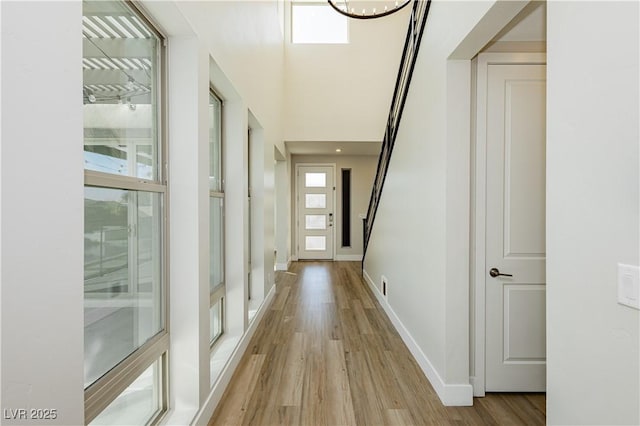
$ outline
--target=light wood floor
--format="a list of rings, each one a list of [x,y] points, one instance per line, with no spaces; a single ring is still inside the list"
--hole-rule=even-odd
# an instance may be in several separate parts
[[[545,394],[497,394],[475,399],[473,407],[444,407],[438,397],[363,280],[358,262],[299,262],[293,264],[288,273],[278,272],[275,299],[260,324],[244,356],[209,425],[520,425],[543,425],[545,421]]]

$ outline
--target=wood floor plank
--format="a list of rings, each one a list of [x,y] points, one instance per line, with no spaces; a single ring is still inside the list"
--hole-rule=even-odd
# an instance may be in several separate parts
[[[234,376],[234,382],[232,387],[236,389],[234,393],[238,395],[237,397],[229,398],[225,401],[228,405],[228,410],[225,411],[225,415],[220,418],[215,424],[226,425],[240,425],[245,423],[243,422],[249,401],[253,394],[254,389],[259,377],[259,372],[264,363],[265,355],[259,354],[257,355],[252,355],[247,359],[243,369],[238,374]]]
[[[376,425],[543,425],[545,421],[545,394],[489,394],[484,398],[475,398],[473,407],[445,407],[363,279],[359,262],[293,262],[289,271],[276,273],[276,294],[272,306],[268,308],[212,418],[208,425],[307,425],[311,426]]]
[[[326,383],[326,391],[325,395],[326,407],[326,416],[327,424],[334,425],[356,425],[349,380],[346,364],[345,353],[341,341],[337,340],[330,340],[326,342],[326,350],[324,353],[324,360],[326,367],[325,371],[326,377],[324,383]]]
[[[385,412],[385,424],[393,426],[412,426],[415,424],[412,418],[407,409],[387,409]]]
[[[280,386],[278,390],[278,405],[285,406],[300,406],[304,376],[307,349],[306,342],[307,338],[305,333],[295,333],[288,346],[287,356],[282,374]]]
[[[372,334],[373,331],[365,313],[363,308],[362,303],[359,299],[352,299],[352,306],[353,314],[356,320],[358,331],[361,334]]]

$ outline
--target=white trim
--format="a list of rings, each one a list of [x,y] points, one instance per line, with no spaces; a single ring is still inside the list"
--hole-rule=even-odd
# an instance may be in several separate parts
[[[249,325],[215,383],[212,387],[210,392],[205,402],[190,424],[198,425],[199,424],[207,424],[212,416],[224,393],[252,338],[265,313],[268,309],[275,297],[275,285],[273,285],[258,310],[253,320]],[[169,425],[174,423],[167,421],[165,424]]]
[[[290,262],[294,261],[298,261],[299,260],[297,255],[292,255],[291,258]]]
[[[295,250],[295,255],[292,255],[292,259],[296,261],[298,260],[300,240],[299,239],[299,218],[300,214],[299,209],[299,190],[298,186],[299,180],[299,167],[331,167],[333,171],[333,202],[334,218],[337,205],[337,200],[336,196],[337,190],[336,163],[295,163],[294,187],[295,193],[294,200],[295,210],[295,215],[293,227],[294,233],[294,240],[296,245]],[[330,261],[336,259],[337,246],[336,241],[336,227],[332,226],[332,255],[331,259],[322,259]]]
[[[446,384],[437,371],[431,362],[421,349],[389,304],[387,300],[381,293],[365,270],[363,270],[363,276],[382,307],[405,343],[413,356],[445,406],[473,406],[473,387],[469,384]]]
[[[471,360],[474,366],[474,376],[472,382],[475,396],[485,396],[485,351],[486,325],[485,321],[486,257],[486,116],[488,65],[493,64],[529,64],[546,63],[546,53],[483,53],[478,55],[477,70],[476,126],[475,133],[475,175],[471,177],[475,182],[475,208],[472,212],[475,217],[473,233],[475,237],[475,249],[475,267],[472,271],[474,286],[474,298],[471,302],[475,308],[475,317],[471,318],[470,333],[475,333],[475,345],[474,356]]]
[[[341,254],[339,254],[335,256],[335,260],[338,261],[362,261],[364,255],[360,254],[348,255]]]

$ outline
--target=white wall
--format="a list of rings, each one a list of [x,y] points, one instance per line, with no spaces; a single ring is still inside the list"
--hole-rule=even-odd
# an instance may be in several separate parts
[[[171,407],[195,413],[207,396],[209,389],[209,254],[209,209],[208,80],[208,54],[195,36],[185,37],[174,37],[169,40],[168,81],[168,98],[172,100],[169,106],[169,210],[170,226],[169,243],[170,358]]]
[[[230,0],[226,1],[176,1],[175,5],[202,41],[207,45],[211,55],[255,116],[264,128],[266,144],[277,146],[281,152],[285,151],[282,133],[282,110],[284,91],[284,61],[283,38],[280,22],[282,12],[277,0],[257,0],[239,1]]]
[[[617,304],[617,263],[640,265],[639,236],[639,168],[639,6],[637,2],[552,2],[548,2],[547,217],[547,350],[548,354],[547,417],[549,424],[640,424],[640,392],[639,311]]]
[[[363,252],[362,248],[363,238],[362,220],[358,217],[360,213],[366,215],[368,207],[373,183],[375,176],[378,158],[377,156],[353,156],[331,155],[292,155],[292,166],[295,170],[296,165],[305,163],[336,164],[336,200],[334,216],[335,220],[335,235],[334,242],[336,246],[336,260],[361,260]],[[351,213],[350,217],[351,235],[351,247],[341,247],[342,213],[342,184],[341,169],[351,169]],[[291,196],[294,201],[296,197],[295,172],[291,179]],[[296,232],[291,231],[292,247],[297,247]],[[298,217],[295,208],[295,202],[292,206],[292,217]]]
[[[401,11],[384,19],[364,20],[349,20],[349,44],[333,45],[311,44],[293,44],[287,27],[285,67],[286,78],[285,87],[285,112],[287,119],[284,126],[285,140],[294,141],[381,141],[383,136],[408,25],[410,6]],[[288,1],[285,9],[289,14],[290,6]]]
[[[291,228],[291,210],[290,206],[291,194],[290,190],[291,186],[287,168],[287,162],[282,154],[278,151],[278,159],[276,159],[275,172],[275,187],[276,197],[275,201],[276,215],[275,225],[277,258],[276,259],[276,266],[278,270],[287,270],[291,255],[291,244],[290,240]]]
[[[387,299],[383,303],[442,400],[446,405],[469,405],[473,401],[469,381],[469,193],[470,165],[470,101],[471,59],[527,3],[482,1],[478,2],[433,2],[413,77],[365,261],[365,271],[375,287],[381,288],[381,275],[387,278]]]
[[[187,352],[182,349],[193,370],[176,370],[171,374],[199,377],[200,392],[196,408],[192,408],[195,397],[186,400],[187,392],[174,395],[174,405],[168,419],[169,424],[181,424],[193,420],[200,422],[208,420],[229,381],[255,326],[249,324],[249,311],[258,308],[257,304],[268,296],[273,287],[274,217],[274,145],[285,151],[282,136],[283,56],[283,38],[277,1],[249,1],[179,2],[145,1],[144,6],[169,37],[170,45],[173,38],[194,37],[209,58],[209,83],[224,100],[223,120],[225,191],[225,279],[226,285],[225,338],[234,348],[227,351],[225,343],[217,346],[226,348],[214,354],[218,364],[218,356],[231,356],[221,361],[225,366],[213,383],[213,388],[204,390],[203,383],[209,383],[208,367],[196,363],[195,354],[190,361]],[[252,127],[252,211],[249,215],[247,169],[249,155],[247,130]],[[248,275],[248,258],[250,251],[252,259],[252,303],[251,307],[247,301]],[[177,344],[184,339],[172,329],[172,340]],[[194,108],[193,115],[201,110],[187,100],[187,110]],[[248,228],[251,224],[252,247],[248,247]],[[181,144],[181,137],[177,135],[168,143]],[[172,233],[178,233],[182,230],[173,223]],[[202,317],[198,326],[209,330]]]
[[[247,226],[246,185],[246,133],[249,109],[254,113],[254,125],[261,128],[261,186],[260,248],[263,264],[273,264],[273,146],[278,145],[284,151],[282,139],[283,69],[283,39],[277,2],[183,2],[143,1],[142,6],[168,37],[170,160],[171,222],[170,293],[175,299],[171,304],[171,403],[170,424],[189,424],[198,414],[207,421],[253,330],[247,323],[245,246],[243,237]],[[83,197],[83,115],[81,94],[82,78],[82,3],[77,2],[1,2],[2,22],[2,141],[1,196],[2,360],[2,408],[50,408],[58,410],[57,419],[50,424],[84,424],[83,347]],[[207,94],[209,83],[220,86],[233,126],[224,130],[230,144],[225,155],[228,160],[227,231],[230,250],[227,257],[228,301],[234,308],[228,331],[236,334],[241,343],[221,374],[226,377],[209,388],[208,337],[208,293]],[[272,289],[272,271],[265,270],[262,293]],[[48,424],[38,419],[22,424]]]
[[[57,410],[56,420],[41,420],[29,418],[19,424],[84,424],[83,297],[83,225],[84,221],[83,186],[83,119],[81,89],[82,73],[81,2],[1,2],[2,49],[2,101],[1,206],[1,325],[2,345],[0,370],[2,386],[0,405],[2,409],[48,408]],[[6,419],[3,411],[2,424],[15,424],[19,422]]]

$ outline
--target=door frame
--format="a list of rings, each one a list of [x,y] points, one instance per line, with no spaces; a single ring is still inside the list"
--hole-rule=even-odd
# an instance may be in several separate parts
[[[332,198],[333,202],[334,218],[338,219],[335,212],[337,207],[336,202],[337,185],[336,176],[336,163],[296,163],[295,168],[294,183],[295,220],[293,223],[295,247],[295,259],[298,260],[299,256],[299,226],[300,228],[299,219],[300,215],[299,202],[299,171],[300,167],[330,167],[332,170],[333,188],[333,193]],[[334,225],[331,230],[332,238],[331,261],[334,261],[336,257],[336,222],[334,219]]]
[[[473,343],[471,348],[474,375],[470,381],[473,387],[473,395],[477,397],[485,395],[486,372],[485,368],[486,332],[486,228],[486,149],[487,145],[486,136],[488,66],[500,64],[546,64],[546,53],[539,53],[480,53],[477,57],[477,76],[472,87],[472,115],[475,120],[475,129],[472,129],[472,184],[471,208],[472,216],[471,221],[472,255],[470,259],[472,307],[471,324]],[[474,85],[476,90],[473,94]]]

